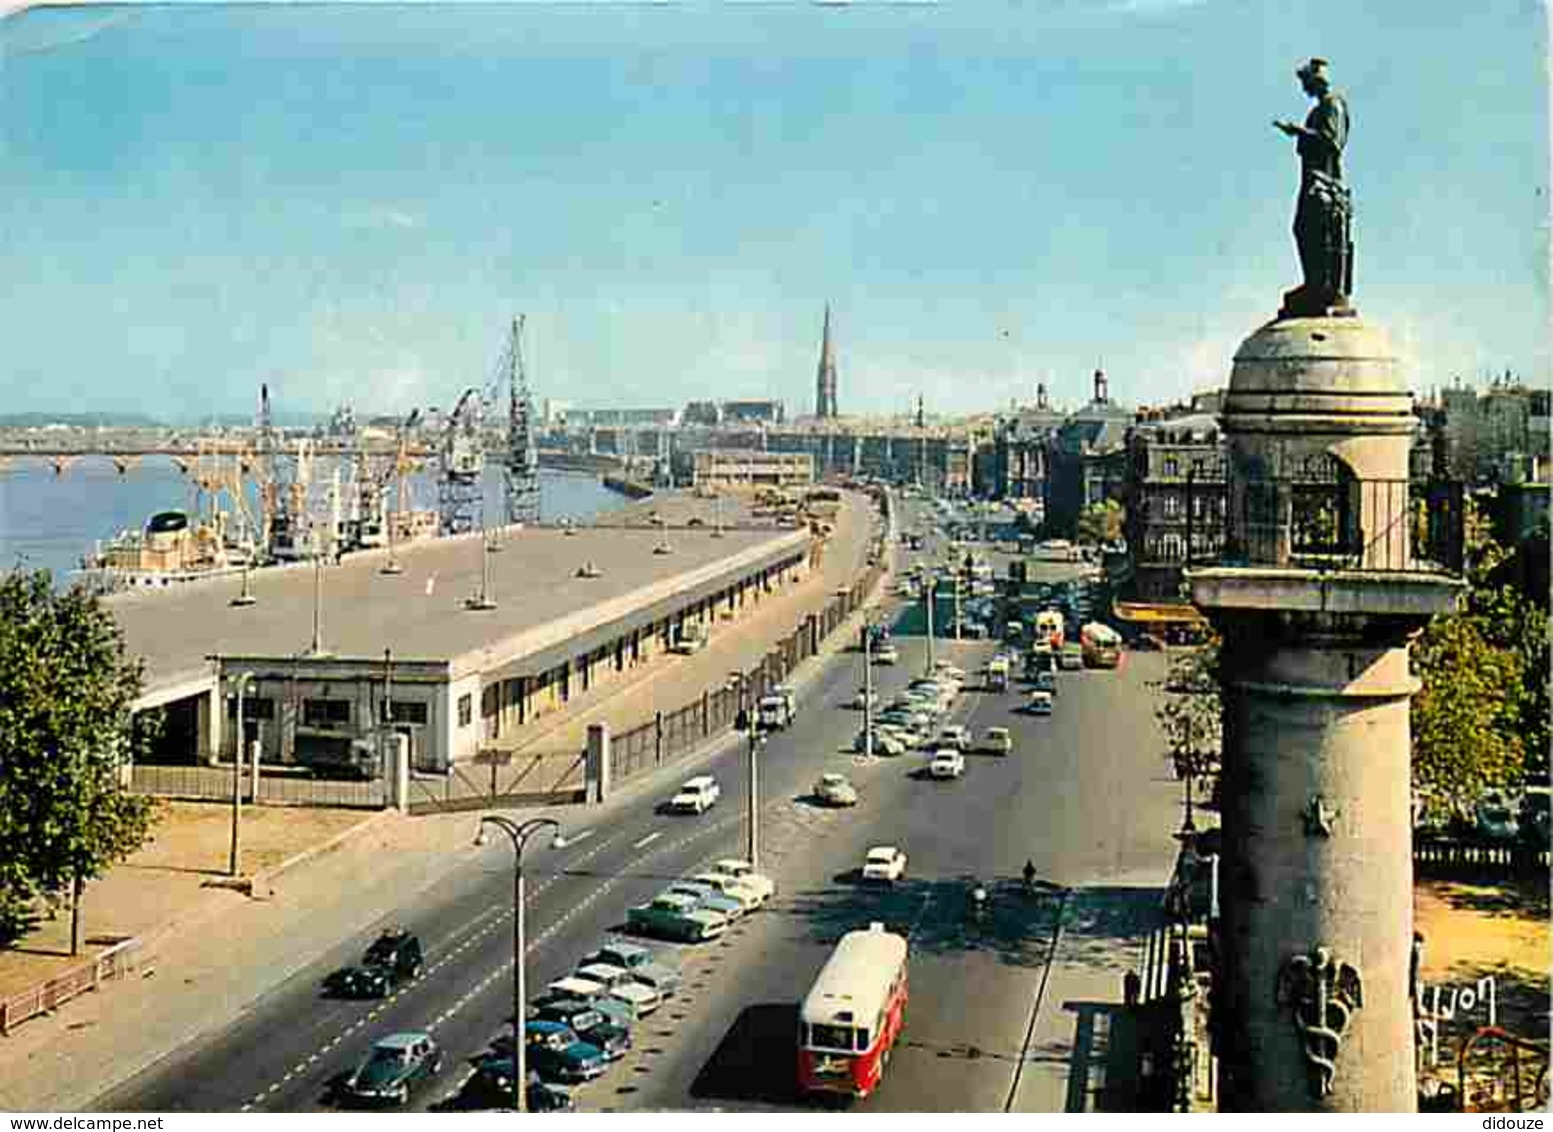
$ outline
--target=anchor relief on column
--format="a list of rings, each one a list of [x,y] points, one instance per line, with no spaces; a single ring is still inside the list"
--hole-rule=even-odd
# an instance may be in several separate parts
[[[1331,1094],[1335,1075],[1335,1061],[1351,1014],[1362,1006],[1362,982],[1358,968],[1335,959],[1328,948],[1316,945],[1309,953],[1290,957],[1280,971],[1276,993],[1278,1004],[1290,1006],[1294,1025],[1300,1036],[1314,1096],[1319,1100]]]

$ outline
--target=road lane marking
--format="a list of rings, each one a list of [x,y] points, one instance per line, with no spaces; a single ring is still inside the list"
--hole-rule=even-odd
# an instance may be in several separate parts
[[[640,849],[656,840],[662,836],[662,831],[655,831],[650,833],[632,845],[632,849]]]
[[[593,836],[596,831],[590,828],[565,838],[565,847],[571,847]]]

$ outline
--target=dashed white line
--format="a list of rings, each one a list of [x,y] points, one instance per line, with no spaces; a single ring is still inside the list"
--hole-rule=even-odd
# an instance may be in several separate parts
[[[662,836],[662,831],[655,831],[650,833],[632,845],[632,849],[640,849],[656,840]]]
[[[596,831],[591,828],[587,828],[578,833],[565,838],[565,845],[568,847],[573,846],[588,838],[592,837]]]

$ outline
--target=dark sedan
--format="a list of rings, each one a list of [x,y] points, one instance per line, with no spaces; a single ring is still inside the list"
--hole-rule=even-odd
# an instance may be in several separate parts
[[[424,1032],[402,1032],[389,1035],[377,1041],[365,1060],[340,1083],[340,1094],[343,1099],[364,1103],[407,1104],[413,1092],[441,1070],[443,1054],[431,1037]]]
[[[572,1082],[589,1080],[604,1073],[607,1067],[607,1061],[602,1051],[595,1046],[579,1040],[570,1028],[559,1023],[542,1021],[530,1021],[525,1026],[527,1045],[525,1057],[528,1065],[544,1078]]]
[[[477,1064],[475,1076],[470,1087],[480,1099],[496,1107],[506,1107],[511,1104],[514,1060],[510,1052],[506,1054],[495,1054],[481,1058]],[[534,1113],[562,1111],[572,1111],[575,1107],[570,1093],[563,1088],[543,1082],[536,1072],[530,1072],[526,1098],[527,1110]]]
[[[560,1023],[570,1028],[582,1042],[595,1046],[611,1061],[620,1059],[633,1047],[629,1028],[611,1020],[593,1004],[577,999],[551,999],[536,1007],[531,1016],[536,1020]],[[497,1052],[510,1052],[511,1035],[505,1035],[492,1044]]]

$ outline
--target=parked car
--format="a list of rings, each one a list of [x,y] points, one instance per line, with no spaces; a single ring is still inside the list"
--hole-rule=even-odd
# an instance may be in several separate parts
[[[1483,795],[1475,808],[1474,817],[1476,833],[1484,839],[1500,842],[1514,841],[1519,836],[1519,822],[1505,795],[1498,791],[1489,791]]]
[[[963,725],[946,725],[940,731],[937,742],[940,749],[949,748],[962,752],[969,750],[973,744],[971,733],[968,728]]]
[[[887,643],[874,651],[873,656],[874,663],[882,665],[896,665],[899,661],[899,651],[895,645]]]
[[[662,996],[660,992],[638,981],[629,970],[607,964],[589,964],[578,969],[576,976],[603,985],[609,996],[627,1003],[637,1018],[644,1017],[657,1009],[662,1004]]]
[[[1548,849],[1550,841],[1550,803],[1553,799],[1553,791],[1546,785],[1528,786],[1522,796],[1518,816],[1519,833],[1522,839],[1537,848]]]
[[[593,1004],[582,999],[556,998],[552,996],[533,1005],[527,1014],[530,1020],[556,1022],[570,1027],[579,1039],[598,1048],[608,1061],[618,1060],[633,1047],[629,1027],[613,1021]],[[503,1034],[492,1042],[492,1049],[499,1054],[511,1054],[512,1040],[510,1034]]]
[[[475,1075],[470,1087],[481,1098],[501,1107],[510,1106],[512,1095],[512,1079],[515,1072],[515,1060],[513,1054],[509,1052],[505,1054],[491,1054],[478,1059]],[[532,1113],[571,1111],[576,1108],[569,1092],[563,1088],[544,1082],[538,1072],[530,1070],[526,1094],[526,1109]]]
[[[554,1008],[566,1008],[578,1003],[586,1005],[603,1015],[610,1023],[628,1029],[635,1022],[634,1013],[624,1002],[602,994],[602,988],[597,988],[592,992],[596,997],[581,997],[577,994],[556,990],[550,990],[531,1001],[527,1007],[526,1017],[530,1019],[542,1019]]]
[[[860,875],[864,881],[894,882],[903,876],[907,860],[905,852],[895,846],[881,846],[868,849]]]
[[[880,697],[878,692],[870,689],[859,688],[850,703],[851,707],[861,710],[876,706],[880,703]]]
[[[441,1070],[443,1059],[441,1051],[429,1034],[417,1030],[390,1034],[378,1040],[366,1057],[340,1084],[340,1094],[345,1100],[367,1103],[407,1104],[413,1092]]]
[[[734,877],[748,884],[761,894],[763,903],[768,902],[776,894],[776,883],[769,877],[755,871],[750,862],[740,859],[719,859],[712,865],[712,871]]]
[[[688,880],[679,880],[669,887],[668,893],[686,896],[696,900],[700,908],[722,914],[731,923],[744,915],[745,909],[743,902],[737,899],[726,896],[716,888]]]
[[[694,777],[683,784],[680,790],[669,802],[670,811],[678,812],[702,814],[720,799],[720,788],[715,779],[708,774]]]
[[[823,804],[832,806],[847,807],[856,805],[858,801],[858,794],[855,788],[844,775],[837,773],[824,773],[815,784],[813,790],[815,798]]]
[[[1065,671],[1077,671],[1083,669],[1083,654],[1082,645],[1076,642],[1064,643],[1060,651],[1058,659],[1059,667]]]
[[[647,935],[691,942],[700,942],[721,936],[728,926],[728,918],[717,912],[701,909],[697,900],[691,897],[672,893],[661,893],[649,904],[629,909],[627,916],[628,927]]]
[[[996,726],[987,728],[982,739],[981,748],[989,753],[1006,756],[1012,753],[1014,749],[1014,743],[1011,731],[1007,727]]]
[[[904,753],[905,745],[897,733],[876,726],[873,730],[873,753],[877,755],[895,756]],[[853,742],[853,750],[861,753],[869,749],[866,729],[856,735]]]
[[[326,994],[347,998],[384,998],[400,985],[420,977],[424,969],[424,959],[420,941],[415,934],[401,928],[391,928],[383,931],[365,952],[360,964],[337,969],[325,978],[323,985]]]
[[[714,889],[727,898],[738,901],[745,913],[755,910],[762,904],[762,897],[754,887],[736,878],[710,871],[693,874],[689,879],[692,883]]]
[[[1048,716],[1052,714],[1053,708],[1053,698],[1050,692],[1042,690],[1031,691],[1027,704],[1027,709],[1030,714]]]
[[[681,984],[680,972],[661,960],[653,950],[638,944],[620,940],[609,940],[600,948],[585,958],[584,963],[605,963],[624,968],[632,972],[639,981],[658,990],[665,998],[672,997]]]
[[[942,748],[935,753],[928,767],[928,774],[935,779],[952,779],[961,777],[965,770],[965,757],[958,749]]]
[[[602,1049],[582,1041],[567,1025],[549,1021],[528,1021],[525,1026],[526,1047],[525,1056],[527,1064],[543,1078],[571,1082],[591,1080],[603,1074],[609,1065]]]

